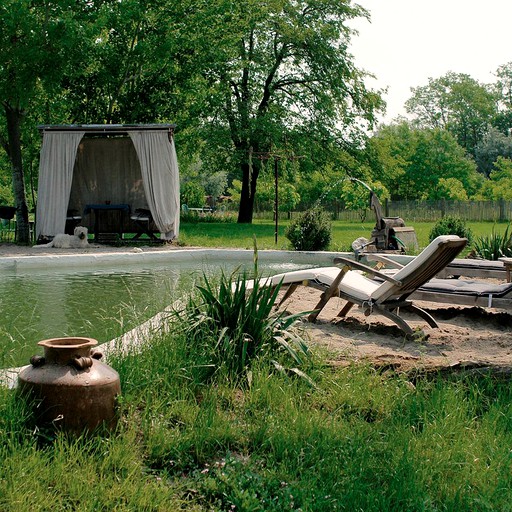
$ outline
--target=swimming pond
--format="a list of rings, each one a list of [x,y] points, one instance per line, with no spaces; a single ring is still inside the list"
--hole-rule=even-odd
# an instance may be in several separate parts
[[[249,273],[253,271],[252,253],[221,253],[213,251],[209,256],[179,257],[165,261],[161,259],[139,261],[135,264],[116,265],[110,260],[105,266],[97,262],[85,268],[62,265],[41,266],[34,265],[18,266],[6,270],[5,265],[0,274],[0,368],[11,367],[27,364],[31,355],[43,353],[36,343],[43,339],[64,336],[82,336],[95,338],[102,343],[118,337],[142,323],[193,289],[206,276],[212,277],[238,270],[245,270]],[[265,275],[314,266],[312,262],[322,264],[314,256],[280,254],[260,254],[259,271]]]

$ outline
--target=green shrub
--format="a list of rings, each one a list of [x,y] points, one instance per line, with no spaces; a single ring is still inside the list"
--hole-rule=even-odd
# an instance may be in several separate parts
[[[205,202],[205,192],[204,188],[199,184],[195,182],[190,181],[181,185],[180,198],[181,204],[185,204],[189,207],[193,207],[198,208],[203,207]]]
[[[331,241],[331,222],[327,213],[319,208],[315,208],[301,213],[290,223],[285,232],[285,235],[290,241],[295,250],[308,251],[314,251],[325,250],[329,245]]]
[[[477,257],[489,260],[497,260],[501,257],[512,257],[512,235],[511,226],[509,223],[503,235],[495,232],[494,227],[490,235],[486,236],[478,237],[474,240],[473,248]]]
[[[182,211],[180,218],[182,222],[194,224],[203,223],[210,223],[208,224],[217,223],[237,223],[237,217],[236,213],[232,212],[226,212],[222,211],[214,212],[203,213],[199,213],[195,211]]]
[[[429,240],[432,241],[437,237],[441,235],[456,235],[468,239],[468,243],[472,241],[473,236],[470,228],[466,226],[466,222],[458,217],[450,216],[445,216],[434,225],[429,235]]]
[[[222,273],[218,286],[214,286],[205,276],[203,286],[196,286],[200,296],[189,298],[189,302],[182,311],[176,313],[182,322],[196,370],[200,367],[202,375],[199,380],[209,381],[217,376],[224,376],[234,383],[249,379],[251,367],[256,360],[272,362],[277,370],[282,371],[283,367],[280,360],[289,359],[295,367],[301,365],[307,360],[308,350],[306,344],[295,331],[294,325],[302,314],[294,315],[287,315],[273,311],[277,296],[280,287],[268,287],[260,285],[260,278],[255,278],[253,288],[248,288],[246,275],[227,277]],[[290,370],[300,376],[307,378],[297,367]]]

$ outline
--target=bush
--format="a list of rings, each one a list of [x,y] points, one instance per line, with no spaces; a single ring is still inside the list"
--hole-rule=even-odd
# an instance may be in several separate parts
[[[465,221],[457,217],[449,216],[445,216],[434,225],[429,235],[429,240],[432,241],[437,237],[441,235],[456,235],[468,239],[468,243],[472,241],[472,233],[470,228],[466,226]]]
[[[331,241],[331,223],[328,214],[323,210],[316,208],[301,213],[290,223],[285,232],[285,235],[290,241],[295,250],[312,251],[325,250],[329,245]]]
[[[201,380],[210,381],[216,377],[225,376],[234,383],[249,383],[252,364],[256,361],[271,362],[279,372],[284,368],[281,363],[292,362],[293,367],[289,371],[310,381],[308,377],[296,367],[303,364],[309,357],[308,349],[295,326],[299,318],[305,314],[286,315],[282,312],[275,312],[274,307],[280,288],[279,284],[275,288],[261,284],[256,269],[252,288],[248,288],[248,280],[245,274],[226,276],[222,273],[218,286],[214,286],[205,275],[203,286],[197,286],[199,297],[191,296],[183,310],[175,312],[185,330],[188,345],[196,370],[200,368],[202,372]]]
[[[489,260],[497,260],[501,257],[512,257],[512,231],[510,231],[511,226],[509,223],[503,235],[495,232],[494,227],[491,234],[487,236],[479,237],[475,240],[473,247],[477,257]]]
[[[237,223],[237,217],[236,213],[219,211],[206,213],[199,213],[195,211],[190,211],[186,212],[182,211],[180,218],[182,222],[187,223],[195,224],[202,223]]]

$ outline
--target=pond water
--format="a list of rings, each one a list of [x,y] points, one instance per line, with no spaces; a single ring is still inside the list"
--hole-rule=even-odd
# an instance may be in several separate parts
[[[122,335],[151,317],[181,297],[203,279],[203,275],[211,276],[220,275],[221,270],[227,274],[240,267],[238,263],[212,260],[204,263],[197,262],[148,265],[140,268],[121,266],[117,268],[76,269],[35,269],[2,274],[0,280],[0,368],[20,366],[28,363],[30,356],[43,353],[36,343],[43,339],[64,336],[82,336],[95,338],[102,343]],[[267,263],[259,270],[266,275],[303,268],[309,265],[289,263]],[[249,274],[253,265],[246,262],[245,268]]]

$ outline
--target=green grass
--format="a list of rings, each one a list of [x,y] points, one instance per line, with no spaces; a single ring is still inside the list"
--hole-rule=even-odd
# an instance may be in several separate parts
[[[310,374],[318,386],[313,388],[301,379],[277,373],[264,360],[254,366],[251,386],[241,389],[224,380],[204,385],[185,338],[156,335],[150,351],[110,362],[119,370],[123,387],[120,425],[116,433],[95,437],[74,439],[63,436],[43,441],[25,428],[23,409],[12,392],[0,391],[0,511],[166,511],[181,510],[204,511],[274,511],[291,510],[314,511],[358,510],[369,511],[480,511],[511,510],[512,493],[512,389],[508,383],[486,378],[437,378],[411,383],[396,374],[381,375],[365,365],[333,370],[322,363],[324,356],[318,353]]]
[[[284,233],[289,221],[280,220],[278,228],[278,237],[277,244],[275,244],[275,224],[268,220],[257,220],[250,225],[231,223],[220,223],[216,224],[208,223],[182,223],[180,227],[180,242],[186,246],[217,247],[223,247],[253,249],[253,235],[257,238],[258,249],[274,249],[287,250],[291,249],[289,241],[285,238]],[[356,223],[352,222],[334,221],[332,225],[332,241],[328,250],[335,251],[351,251],[351,242],[360,237],[369,238],[375,222]],[[506,229],[508,223],[498,224],[491,222],[468,222],[467,226],[472,230],[474,237],[488,235],[494,228],[497,233],[503,233]],[[435,223],[423,222],[412,225],[415,230],[419,246],[422,248],[429,244],[429,234]]]

